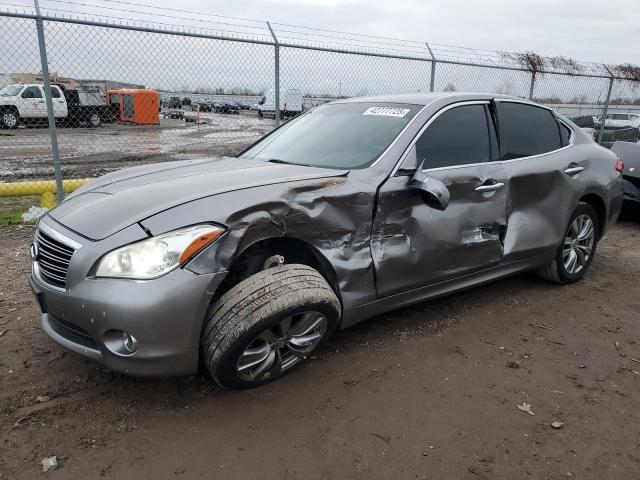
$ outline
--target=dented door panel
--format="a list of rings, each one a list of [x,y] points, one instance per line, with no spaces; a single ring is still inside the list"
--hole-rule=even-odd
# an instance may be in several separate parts
[[[503,237],[506,225],[506,210],[507,192],[505,188],[489,192],[479,192],[475,189],[491,180],[506,184],[505,172],[498,163],[427,171],[429,175],[443,182],[450,191],[450,203],[443,212],[426,204],[419,191],[409,187],[409,177],[399,176],[390,178],[380,189],[371,238],[372,257],[376,268],[376,280],[378,296],[383,297],[407,289],[415,288],[469,273],[499,263],[503,257]]]
[[[555,249],[561,242],[570,216],[575,208],[580,194],[586,190],[590,173],[587,158],[576,156],[573,149],[568,148],[549,154],[503,162],[509,180],[508,187],[509,197],[507,205],[508,226],[504,241],[505,260],[513,260]],[[572,176],[565,174],[564,170],[573,163],[586,169],[582,173]]]

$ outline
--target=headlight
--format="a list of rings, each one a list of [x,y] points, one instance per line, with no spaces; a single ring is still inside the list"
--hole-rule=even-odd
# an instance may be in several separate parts
[[[211,225],[196,225],[153,237],[116,249],[105,255],[99,263],[96,273],[96,277],[114,277],[136,279],[152,279],[163,275],[185,263],[205,247],[225,232],[223,228]]]

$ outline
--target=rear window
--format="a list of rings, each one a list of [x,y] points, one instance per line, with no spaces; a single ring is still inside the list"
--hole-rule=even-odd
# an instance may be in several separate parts
[[[562,145],[557,121],[552,112],[546,109],[522,103],[506,102],[497,102],[497,106],[500,146],[500,159],[505,160],[541,154],[559,149]]]
[[[571,131],[566,125],[559,121],[558,120],[558,124],[560,129],[561,140],[561,144],[563,147],[568,145],[570,141]]]

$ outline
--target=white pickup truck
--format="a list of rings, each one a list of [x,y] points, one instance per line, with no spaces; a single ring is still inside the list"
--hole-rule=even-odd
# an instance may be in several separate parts
[[[106,97],[66,88],[61,85],[51,85],[54,116],[57,122],[64,123],[65,126],[80,126],[97,127],[111,118],[109,109],[106,103]],[[28,124],[46,121],[48,117],[43,84],[10,84],[0,90],[0,128],[9,129],[17,128],[21,123]]]

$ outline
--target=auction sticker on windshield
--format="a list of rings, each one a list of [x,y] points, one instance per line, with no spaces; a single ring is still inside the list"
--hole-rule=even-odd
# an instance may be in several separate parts
[[[399,117],[403,117],[411,110],[409,109],[390,107],[371,107],[363,112],[363,115],[373,115],[384,116]]]

